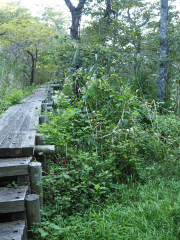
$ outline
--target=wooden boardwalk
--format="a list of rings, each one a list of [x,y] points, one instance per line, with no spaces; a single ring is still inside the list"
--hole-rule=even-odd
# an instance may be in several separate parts
[[[32,156],[34,153],[35,139],[36,127],[39,122],[39,117],[41,113],[41,107],[42,101],[46,98],[47,94],[47,89],[43,86],[36,90],[34,94],[24,100],[21,104],[17,104],[11,107],[4,113],[0,117],[0,157],[17,157]]]
[[[23,240],[27,239],[27,218],[26,214],[27,208],[25,201],[27,194],[36,195],[30,193],[35,193],[30,183],[33,181],[30,176],[30,165],[31,167],[36,144],[36,136],[37,126],[39,123],[42,107],[42,103],[50,101],[47,98],[48,90],[45,85],[41,85],[33,94],[26,98],[19,104],[12,106],[0,116],[0,240],[13,239],[17,240],[19,239]],[[6,183],[10,179],[16,183],[16,187],[7,188]]]

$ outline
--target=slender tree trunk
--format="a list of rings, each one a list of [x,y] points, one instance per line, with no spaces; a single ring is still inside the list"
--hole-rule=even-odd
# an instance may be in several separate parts
[[[30,72],[31,70],[30,75],[30,86],[33,84],[35,75],[35,72],[37,60],[37,54],[38,52],[36,48],[35,56],[29,51],[26,52],[31,56],[31,65]]]
[[[137,44],[134,44],[134,45],[136,49],[135,58],[135,62],[133,68],[134,66],[134,72],[135,76],[138,76],[138,71],[140,67],[140,63],[138,63],[139,61],[139,59],[141,51],[141,38],[139,42],[138,40]]]
[[[168,4],[168,0],[161,0],[161,8],[160,27],[160,51],[159,70],[157,84],[157,88],[158,98],[165,102],[166,100],[166,78],[168,59],[168,11],[169,9]]]

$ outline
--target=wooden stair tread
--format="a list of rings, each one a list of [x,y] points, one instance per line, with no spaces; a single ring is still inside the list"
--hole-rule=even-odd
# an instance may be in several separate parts
[[[25,157],[23,158],[14,158],[0,159],[0,177],[14,176],[27,175],[28,173],[28,164],[31,162],[32,158],[33,157]]]
[[[1,187],[0,190],[0,213],[18,212],[25,211],[25,198],[28,188],[27,186],[20,186],[22,187],[14,188],[9,188]]]
[[[26,222],[19,220],[21,221],[8,222],[4,223],[0,223],[0,240],[26,240],[27,238],[26,234],[27,230]]]

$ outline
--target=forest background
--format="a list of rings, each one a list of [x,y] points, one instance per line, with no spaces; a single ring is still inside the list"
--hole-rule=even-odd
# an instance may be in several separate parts
[[[180,84],[180,72],[179,56],[180,32],[179,13],[174,1],[162,0],[150,2],[139,0],[128,1],[107,0],[85,1],[79,0],[76,7],[70,0],[63,0],[70,12],[68,19],[61,10],[61,6],[43,6],[38,16],[32,15],[29,10],[18,2],[0,2],[0,106],[1,112],[6,110],[11,104],[18,103],[39,84],[51,81],[55,82],[60,81],[61,89],[55,92],[53,97],[55,105],[53,111],[47,114],[48,122],[39,126],[39,132],[45,133],[45,142],[56,146],[56,155],[52,157],[47,157],[47,167],[44,171],[43,182],[45,207],[42,212],[42,223],[39,229],[33,232],[33,239],[168,239],[180,239],[180,185],[179,181],[180,171],[180,150],[179,146],[180,138],[179,130],[180,98],[179,88]],[[82,15],[87,16],[87,21],[81,24]]]

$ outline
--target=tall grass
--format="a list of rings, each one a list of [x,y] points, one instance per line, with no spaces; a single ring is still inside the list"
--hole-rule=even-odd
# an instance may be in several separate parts
[[[119,198],[116,203],[112,203],[103,209],[99,206],[92,206],[91,209],[84,213],[80,213],[75,216],[70,216],[67,220],[62,219],[60,212],[55,216],[53,221],[50,222],[48,215],[50,216],[49,212],[44,211],[45,217],[43,219],[43,228],[38,229],[42,236],[36,236],[36,239],[64,239],[72,240],[79,239],[77,240],[105,239],[109,240],[114,239],[136,239],[140,240],[151,239],[175,240],[180,238],[180,182],[173,179],[166,181],[161,178],[157,178],[156,180],[150,181],[146,184],[144,186],[131,184],[127,185],[122,184],[119,188]]]

